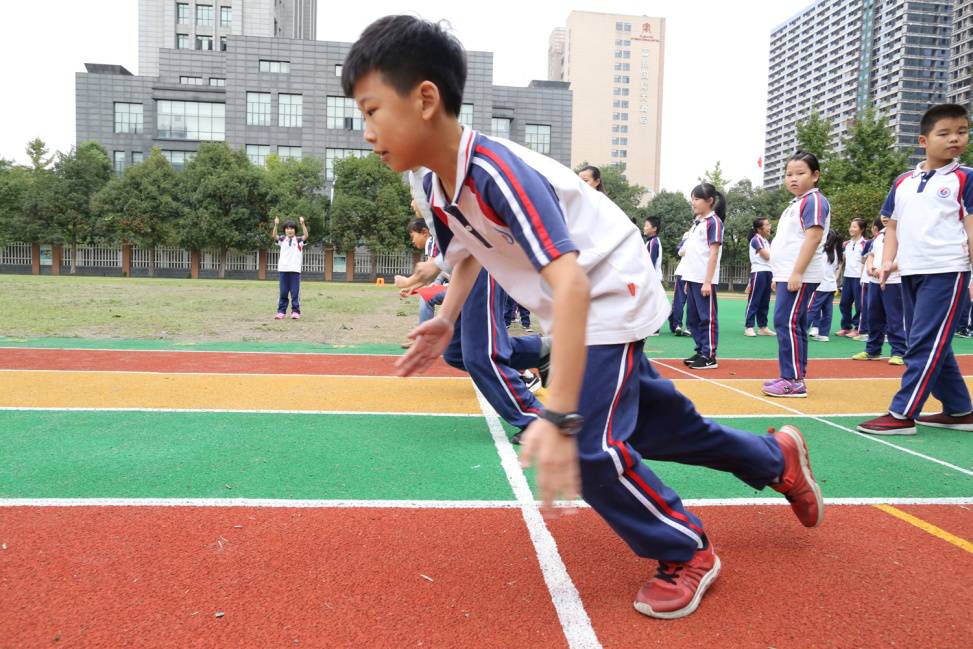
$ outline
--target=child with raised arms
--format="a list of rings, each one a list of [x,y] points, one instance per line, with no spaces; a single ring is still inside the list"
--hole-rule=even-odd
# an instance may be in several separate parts
[[[669,380],[661,379],[643,353],[643,338],[661,325],[668,314],[666,299],[637,229],[620,209],[555,160],[512,142],[491,138],[461,125],[458,120],[466,77],[466,57],[462,46],[439,25],[408,16],[387,16],[370,25],[351,48],[342,71],[342,86],[364,113],[366,141],[392,170],[402,171],[422,165],[432,170],[423,183],[435,216],[436,238],[452,268],[452,281],[440,314],[409,334],[417,341],[398,363],[399,375],[410,375],[432,364],[452,339],[453,323],[483,267],[538,319],[553,338],[549,396],[540,414],[523,436],[522,465],[537,464],[536,484],[546,509],[557,499],[582,495],[637,555],[659,561],[656,571],[635,595],[635,609],[647,615],[669,619],[691,614],[720,572],[720,561],[700,519],[686,509],[678,495],[654,474],[642,458],[683,462],[731,472],[757,490],[769,485],[786,495],[801,523],[812,528],[821,522],[824,504],[813,476],[803,435],[790,425],[767,437],[738,431],[703,418]]]

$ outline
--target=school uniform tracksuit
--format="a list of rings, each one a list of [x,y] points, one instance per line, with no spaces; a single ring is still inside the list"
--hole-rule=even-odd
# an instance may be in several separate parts
[[[687,312],[687,327],[692,331],[696,353],[707,358],[716,357],[719,336],[717,294],[716,287],[720,280],[720,265],[724,228],[722,221],[714,212],[696,221],[685,244],[688,251],[684,257],[683,281],[686,286]],[[718,255],[712,280],[710,296],[703,296],[702,289],[709,261],[712,254]],[[718,245],[715,254],[710,246],[714,244]]]
[[[772,274],[770,264],[759,255],[759,251],[769,248],[769,243],[761,234],[754,234],[748,247],[751,269],[748,287],[749,291],[746,310],[745,327],[749,329],[755,326],[762,329],[767,328],[772,281]]]
[[[847,330],[858,329],[862,312],[861,272],[862,268],[862,261],[867,241],[864,237],[860,237],[857,241],[853,240],[846,241],[843,245],[844,270],[842,280],[839,308],[841,316],[840,329]]]

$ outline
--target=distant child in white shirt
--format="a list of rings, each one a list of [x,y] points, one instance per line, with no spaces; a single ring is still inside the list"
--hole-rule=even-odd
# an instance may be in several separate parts
[[[281,219],[275,217],[272,235],[280,250],[278,263],[279,285],[280,289],[278,306],[275,320],[285,319],[289,299],[291,307],[291,318],[296,320],[301,318],[299,294],[303,252],[308,236],[308,231],[304,218],[300,217],[300,222],[303,232],[303,236],[296,236],[296,225],[291,221],[284,223],[284,236],[278,236],[277,228]]]

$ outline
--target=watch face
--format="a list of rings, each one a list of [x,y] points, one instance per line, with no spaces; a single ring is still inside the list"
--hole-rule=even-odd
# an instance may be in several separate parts
[[[577,435],[580,431],[583,425],[583,417],[577,414],[568,414],[563,419],[560,429],[567,434],[573,435]]]

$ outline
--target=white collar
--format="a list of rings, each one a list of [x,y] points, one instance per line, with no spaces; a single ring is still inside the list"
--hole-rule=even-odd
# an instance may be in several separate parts
[[[944,166],[934,170],[936,175],[941,175],[951,173],[961,165],[955,159],[954,161]],[[914,177],[922,176],[930,172],[926,169],[924,167],[926,161],[924,160],[918,164],[912,175]]]

